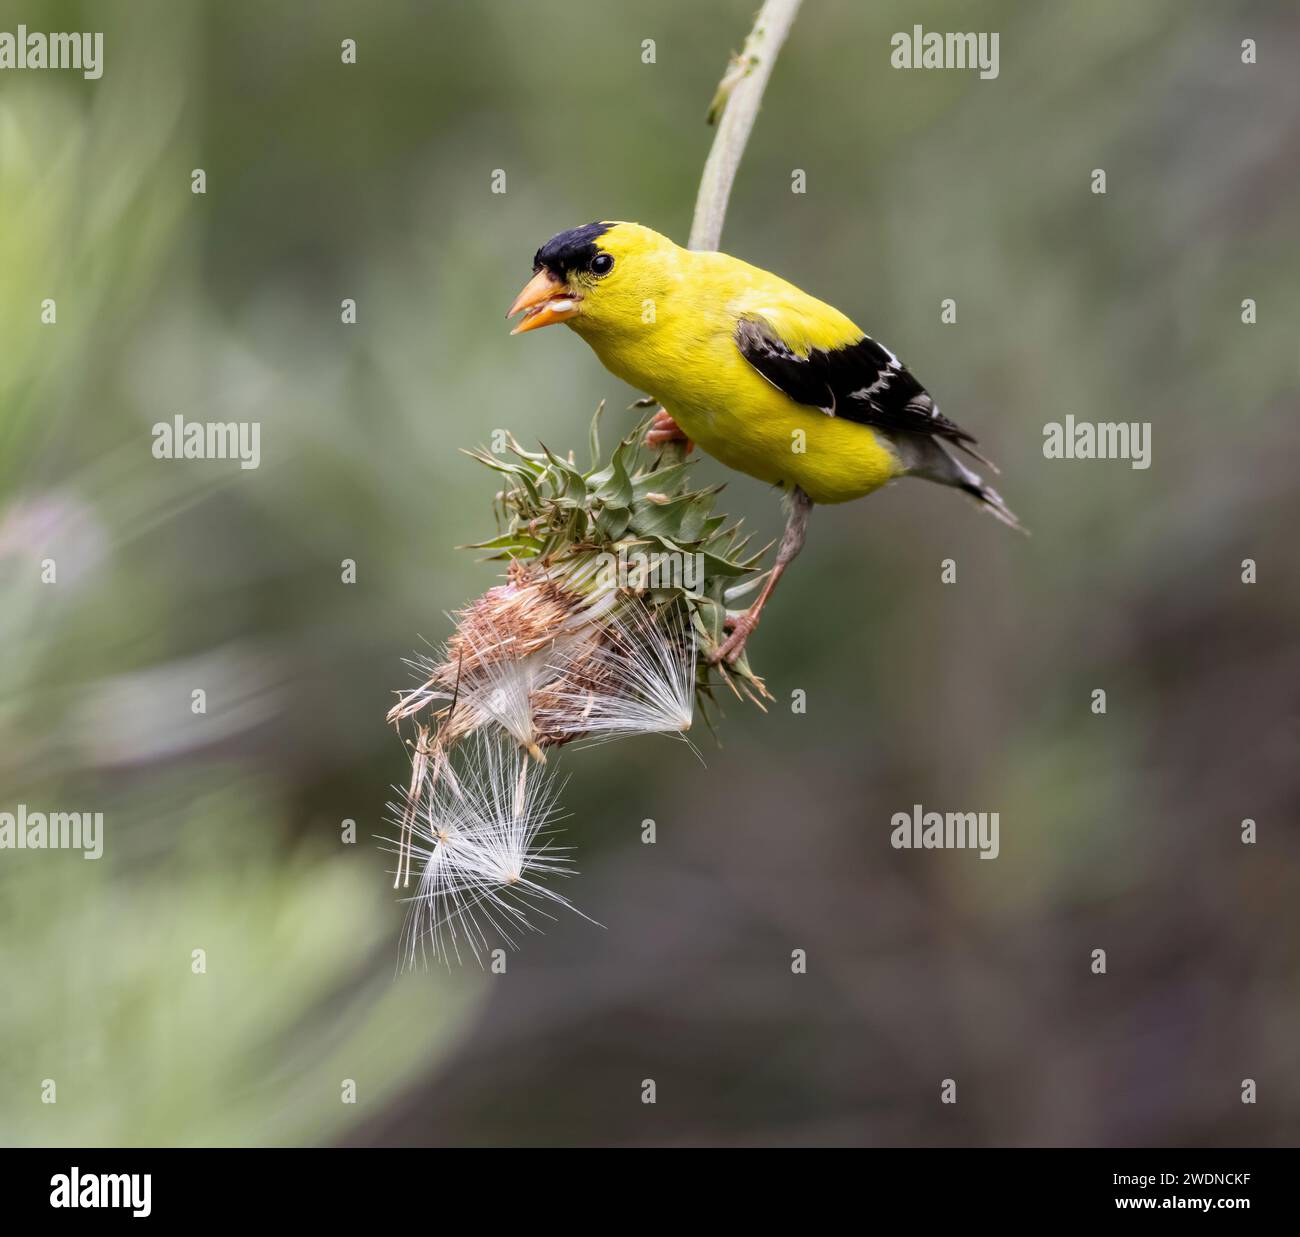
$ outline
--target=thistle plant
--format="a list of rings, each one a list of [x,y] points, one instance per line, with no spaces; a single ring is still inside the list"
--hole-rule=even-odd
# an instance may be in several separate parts
[[[449,957],[443,929],[460,923],[472,945],[483,938],[466,925],[472,905],[500,930],[519,925],[486,891],[492,875],[508,869],[482,861],[481,829],[464,824],[474,815],[460,791],[466,783],[481,790],[476,803],[493,802],[497,827],[530,836],[536,799],[520,798],[514,823],[500,810],[507,800],[491,780],[507,760],[518,760],[522,787],[528,763],[545,764],[548,752],[567,744],[655,733],[684,738],[699,715],[711,726],[719,686],[761,705],[767,691],[746,660],[713,666],[707,658],[725,636],[728,604],[758,583],[762,550],[750,552],[750,539],[714,509],[718,489],[692,487],[689,462],[643,448],[641,426],[620,442],[602,463],[598,409],[591,431],[592,464],[586,471],[546,449],[531,453],[511,437],[502,456],[483,450],[466,453],[500,475],[505,485],[495,494],[496,535],[471,547],[506,565],[505,579],[454,615],[454,631],[441,650],[408,661],[421,680],[388,713],[390,724],[413,726],[411,778],[394,815],[399,828],[395,885],[410,888],[414,860],[420,869],[416,899],[424,908],[411,921],[420,940],[429,939],[435,956]],[[557,871],[550,860],[533,863],[523,850],[511,870]],[[458,754],[469,739],[468,771],[457,772]],[[460,823],[443,837],[436,822],[453,818]],[[417,954],[415,942],[407,941],[408,962]]]

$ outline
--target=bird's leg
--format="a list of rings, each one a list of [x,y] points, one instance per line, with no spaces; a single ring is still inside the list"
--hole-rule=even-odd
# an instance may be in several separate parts
[[[667,411],[661,407],[652,419],[644,440],[646,447],[657,447],[671,441],[681,441],[686,443],[686,452],[690,451],[694,445]]]
[[[792,492],[786,527],[771,571],[757,600],[746,610],[733,620],[729,636],[708,659],[715,664],[722,661],[733,662],[742,655],[748,638],[758,624],[762,610],[787,566],[798,554],[804,545],[809,517],[813,503],[802,490],[795,486]]]

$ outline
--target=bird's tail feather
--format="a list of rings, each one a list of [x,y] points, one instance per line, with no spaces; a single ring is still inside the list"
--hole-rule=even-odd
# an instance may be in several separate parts
[[[994,489],[982,481],[978,481],[974,484],[964,484],[957,487],[973,497],[981,508],[1009,527],[1028,536],[1029,531]]]
[[[1009,527],[1028,535],[1027,530],[997,492],[959,459],[942,439],[926,435],[909,434],[895,436],[894,441],[902,456],[909,474],[956,488],[971,496],[981,508]]]

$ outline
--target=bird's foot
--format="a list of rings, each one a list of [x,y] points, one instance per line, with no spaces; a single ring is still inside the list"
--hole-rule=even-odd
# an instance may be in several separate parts
[[[708,662],[715,665],[725,661],[728,664],[734,664],[744,653],[747,640],[757,626],[759,615],[750,609],[737,615],[728,615],[723,626],[731,633],[708,657]]]
[[[685,442],[687,453],[691,450],[694,444],[681,429],[670,414],[662,407],[653,417],[644,439],[645,445],[652,448],[657,447],[669,442],[678,441]]]

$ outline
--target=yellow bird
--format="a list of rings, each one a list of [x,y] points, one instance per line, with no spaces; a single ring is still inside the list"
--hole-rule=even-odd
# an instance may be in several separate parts
[[[812,503],[839,503],[871,493],[896,477],[911,475],[958,488],[1011,528],[1022,527],[997,493],[959,458],[959,450],[992,467],[974,448],[974,438],[940,413],[933,399],[891,351],[869,337],[842,313],[776,276],[723,253],[687,251],[648,227],[626,222],[599,222],[559,233],[536,251],[533,276],[506,314],[526,313],[513,334],[564,321],[589,344],[606,368],[662,405],[646,438],[651,445],[682,437],[738,471],[781,487],[790,498],[787,526],[772,570],[757,601],[733,622],[716,660],[738,658],[780,576],[802,547]]]

